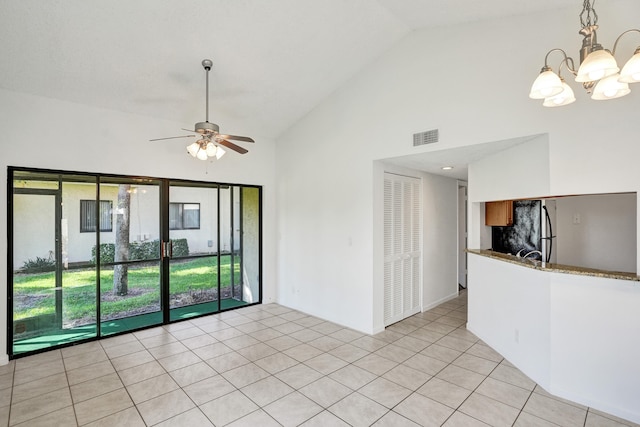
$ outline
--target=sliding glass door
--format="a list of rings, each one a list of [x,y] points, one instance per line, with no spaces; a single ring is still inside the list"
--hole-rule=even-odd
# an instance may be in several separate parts
[[[218,203],[219,190],[216,184],[193,184],[172,182],[169,188],[169,245],[170,267],[169,290],[170,320],[176,320],[219,311],[218,267],[219,263],[219,250],[218,227],[219,212]]]
[[[257,229],[259,212],[255,204],[259,199],[258,188],[225,185],[185,183],[173,181],[169,187],[169,236],[170,278],[169,282],[170,320],[182,319],[254,303],[259,300],[257,289],[253,290],[247,285],[249,275],[244,276],[243,253],[250,253],[248,266],[257,274],[255,263],[259,254]],[[254,191],[248,202],[244,215],[243,192]],[[244,239],[244,220],[248,226],[250,234]]]
[[[10,168],[9,175],[12,190],[9,202],[9,249],[10,283],[8,319],[12,330],[8,353],[13,356],[170,322],[260,302],[260,188],[212,183],[83,174]]]
[[[100,305],[101,335],[103,336],[161,323],[163,321],[161,291],[162,282],[160,246],[161,242],[160,211],[160,197],[161,181],[110,177],[100,179],[100,227]]]
[[[16,172],[12,175],[13,197],[10,211],[11,227],[10,267],[13,271],[12,292],[10,305],[13,339],[13,354],[28,352],[51,346],[97,337],[97,269],[91,254],[98,220],[95,208],[86,210],[83,219],[80,204],[83,199],[96,200],[97,183],[95,177],[64,174]],[[82,226],[94,227],[92,237],[86,239]]]

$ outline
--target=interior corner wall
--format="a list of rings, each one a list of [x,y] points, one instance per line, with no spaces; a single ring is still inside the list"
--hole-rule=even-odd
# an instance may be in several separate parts
[[[581,40],[571,26],[576,21],[574,8],[564,8],[552,14],[541,13],[462,25],[414,31],[355,75],[278,138],[277,146],[278,248],[278,298],[281,303],[362,331],[374,330],[374,273],[376,269],[373,244],[381,244],[372,235],[381,225],[374,215],[374,161],[395,157],[533,135],[548,135],[548,172],[544,172],[550,193],[567,194],[602,192],[635,191],[640,185],[640,169],[635,166],[640,150],[637,140],[637,107],[640,90],[615,101],[591,101],[580,87],[572,82],[578,99],[574,104],[560,108],[543,108],[540,102],[529,99],[527,94],[543,63],[545,54],[553,47],[562,46],[577,55]],[[635,27],[640,13],[640,2],[633,0],[612,0],[599,6],[599,16],[608,23],[599,30],[599,41],[609,46],[622,29]],[[439,128],[440,142],[426,146],[412,147],[413,133]],[[508,178],[527,186],[540,178],[537,169]],[[469,49],[479,41],[492,49]],[[474,79],[468,78],[469,64],[473,64]],[[474,231],[470,229],[470,248],[474,240]],[[471,197],[473,182],[469,179],[469,189]],[[434,60],[446,66],[434,67]],[[480,214],[471,210],[470,218]],[[555,67],[560,59],[552,58]],[[499,181],[486,185],[499,186]],[[546,31],[539,31],[542,22]]]
[[[469,200],[473,202],[521,199],[538,197],[549,194],[550,188],[550,168],[548,135],[538,135],[512,147],[491,155],[486,156],[468,165],[469,193]]]
[[[423,244],[422,305],[423,311],[431,308],[458,295],[458,183],[456,179],[430,174],[424,174],[423,181]]]
[[[468,165],[469,240],[468,247],[476,249],[487,249],[491,247],[491,228],[484,225],[484,201],[509,200],[546,196],[550,194],[550,171],[549,142],[548,135],[543,134],[524,139],[524,142],[494,154],[488,155]]]
[[[256,137],[257,142],[248,154],[241,156],[235,153],[228,153],[219,161],[212,163],[196,160],[185,154],[183,143],[170,140],[162,143],[150,143],[149,138],[160,135],[171,135],[186,124],[98,108],[0,89],[0,139],[0,241],[0,271],[7,272],[7,170],[9,166],[72,171],[182,179],[263,186],[263,278],[263,302],[276,301],[275,275],[276,229],[275,144],[272,140]],[[7,324],[7,275],[3,273],[0,277],[0,337],[0,364],[6,360]]]

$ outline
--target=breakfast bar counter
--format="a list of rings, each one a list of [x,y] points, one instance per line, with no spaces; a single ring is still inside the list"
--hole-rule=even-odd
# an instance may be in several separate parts
[[[560,273],[587,276],[623,280],[640,281],[640,276],[634,273],[609,271],[554,263],[547,263],[542,261],[529,258],[519,257],[490,250],[472,249],[466,249],[467,253],[478,255],[522,266],[528,268],[544,271]]]

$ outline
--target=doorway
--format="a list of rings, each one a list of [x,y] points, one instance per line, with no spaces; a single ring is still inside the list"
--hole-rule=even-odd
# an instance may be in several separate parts
[[[28,169],[9,168],[9,264],[8,321],[10,335],[8,353],[11,358],[53,348],[261,302],[261,187],[253,186]]]
[[[388,173],[384,173],[384,325],[387,326],[419,312],[421,308],[421,270],[422,266],[421,211],[421,179]]]
[[[467,289],[467,253],[466,251],[468,244],[467,215],[467,182],[459,182],[458,185],[458,278],[459,290]]]

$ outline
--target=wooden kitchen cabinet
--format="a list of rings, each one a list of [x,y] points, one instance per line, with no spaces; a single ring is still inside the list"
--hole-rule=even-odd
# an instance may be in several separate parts
[[[513,201],[499,201],[495,202],[485,202],[485,225],[490,226],[513,226]]]

